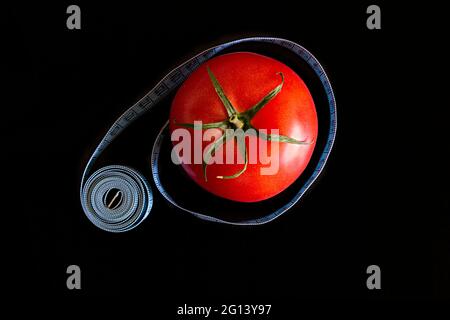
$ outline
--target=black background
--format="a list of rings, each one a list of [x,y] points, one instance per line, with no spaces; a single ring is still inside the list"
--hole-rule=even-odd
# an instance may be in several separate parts
[[[23,291],[55,295],[142,295],[161,298],[173,306],[166,312],[175,314],[175,305],[187,303],[273,303],[275,309],[289,311],[293,306],[282,302],[299,298],[345,298],[372,299],[449,297],[449,192],[445,184],[434,179],[445,179],[444,161],[447,146],[432,143],[446,130],[438,124],[443,104],[437,102],[438,86],[430,72],[440,70],[442,59],[429,53],[441,28],[436,7],[391,6],[378,2],[382,10],[382,30],[367,30],[365,10],[370,3],[349,4],[291,2],[247,5],[229,3],[148,5],[125,3],[96,5],[78,1],[82,14],[82,30],[67,30],[65,9],[72,3],[23,5],[7,8],[7,58],[3,63],[10,77],[8,91],[14,99],[5,116],[4,137],[22,176],[14,182],[18,190],[23,190],[23,181],[31,181],[25,195],[18,191],[21,201],[16,213],[26,212],[27,238],[24,254],[36,272]],[[338,130],[336,143],[327,166],[320,179],[295,208],[272,223],[257,227],[233,227],[205,222],[171,209],[158,196],[151,216],[134,231],[123,234],[109,234],[94,227],[85,217],[79,204],[78,191],[81,173],[89,155],[102,135],[120,114],[150,89],[169,70],[201,50],[228,40],[254,35],[283,37],[301,44],[315,55],[327,71],[335,91],[338,110]],[[82,291],[69,291],[66,287],[66,266],[78,264],[82,271]],[[366,267],[372,264],[380,265],[382,272],[382,291],[366,289]]]

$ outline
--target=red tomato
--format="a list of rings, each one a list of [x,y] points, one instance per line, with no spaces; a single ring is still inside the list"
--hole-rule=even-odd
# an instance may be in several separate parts
[[[181,164],[187,174],[201,187],[218,196],[239,202],[254,202],[271,198],[284,190],[299,177],[307,165],[313,152],[318,131],[318,121],[315,107],[311,94],[302,79],[290,68],[277,60],[258,54],[246,52],[238,52],[215,57],[198,68],[180,87],[173,101],[170,114],[170,129],[171,133],[178,128],[186,128],[194,140],[194,130],[187,125],[201,120],[203,124],[224,121],[231,128],[236,127],[236,122],[230,121],[231,117],[219,95],[213,81],[214,76],[236,112],[237,116],[241,120],[238,127],[244,125],[244,130],[250,126],[259,129],[268,129],[267,133],[271,133],[270,129],[278,129],[280,135],[300,143],[277,141],[277,136],[271,136],[272,143],[278,143],[278,150],[267,145],[272,161],[279,160],[278,171],[271,175],[261,175],[261,168],[270,167],[259,160],[253,164],[249,163],[243,172],[243,163],[225,164],[210,163],[206,168],[207,180],[203,171],[204,165],[194,162],[194,141],[191,141],[191,162]],[[282,84],[281,88],[251,119],[247,112],[271,92]],[[267,138],[251,136],[246,139],[246,147],[249,152],[252,141],[267,144]],[[227,142],[216,150],[214,156],[220,158],[226,155]],[[235,143],[234,156],[244,158],[244,154]],[[203,152],[212,141],[205,141],[201,144]],[[232,175],[241,172],[237,177],[224,179],[219,177]],[[215,129],[220,135],[223,129]],[[181,142],[174,141],[174,146]]]

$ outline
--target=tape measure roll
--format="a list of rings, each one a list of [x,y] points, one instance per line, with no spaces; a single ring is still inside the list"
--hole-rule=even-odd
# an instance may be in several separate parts
[[[117,166],[113,165],[102,168],[93,173],[85,183],[82,193],[82,206],[87,216],[92,223],[101,229],[112,232],[124,232],[132,229],[142,222],[150,213],[153,202],[153,198],[151,189],[147,181],[141,174],[130,168],[123,166]]]
[[[135,227],[149,215],[153,201],[151,189],[146,180],[141,174],[134,170],[123,166],[110,166],[100,169],[90,176],[91,170],[96,161],[106,147],[124,130],[143,114],[151,110],[164,98],[174,90],[200,65],[224,50],[241,43],[268,43],[286,48],[308,64],[319,79],[326,95],[329,114],[329,128],[325,146],[313,172],[305,183],[289,202],[264,217],[240,221],[230,221],[217,218],[207,214],[187,209],[178,204],[167,192],[160,180],[158,166],[159,150],[167,123],[157,137],[152,150],[151,162],[153,179],[158,190],[168,202],[183,211],[205,220],[222,223],[240,225],[257,225],[271,221],[291,208],[304,194],[320,174],[326,163],[334,143],[337,123],[336,112],[336,105],[332,88],[324,69],[313,55],[303,47],[291,41],[279,38],[259,37],[234,40],[208,49],[190,59],[171,71],[150,91],[117,119],[102,139],[89,160],[81,178],[80,197],[83,209],[87,217],[98,227],[106,231],[121,232],[129,230]],[[120,202],[110,204],[104,199],[111,195],[112,190],[121,195]],[[120,210],[114,213],[110,210]]]

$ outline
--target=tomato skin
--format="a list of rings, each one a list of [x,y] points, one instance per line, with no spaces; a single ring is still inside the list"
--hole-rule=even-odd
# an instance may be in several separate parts
[[[192,123],[200,120],[204,123],[218,122],[228,118],[226,110],[215,91],[207,72],[207,66],[213,72],[233,106],[240,112],[247,110],[257,103],[281,82],[279,72],[284,74],[284,83],[282,89],[277,96],[261,109],[250,122],[257,129],[278,129],[280,134],[302,141],[313,142],[306,145],[300,145],[282,142],[278,142],[279,152],[271,155],[273,159],[279,158],[279,171],[273,175],[261,175],[260,169],[270,165],[261,163],[249,164],[246,171],[236,179],[217,179],[218,175],[231,175],[243,168],[243,164],[210,164],[207,168],[208,181],[204,180],[202,164],[193,164],[194,143],[192,143],[192,164],[182,164],[185,171],[199,186],[216,195],[231,200],[242,202],[256,202],[270,198],[283,191],[299,177],[306,167],[314,150],[318,132],[318,122],[314,102],[310,93],[304,82],[292,69],[280,62],[271,58],[250,52],[238,52],[218,56],[208,61],[191,74],[179,89],[172,103],[170,115],[170,132],[180,127],[175,123]],[[223,156],[224,148],[220,148],[216,153],[217,158]],[[203,149],[212,142],[207,141],[202,143]],[[239,157],[237,149],[235,147],[235,157]],[[193,138],[193,129],[186,129],[190,131]],[[247,151],[249,148],[249,141],[247,141]],[[248,139],[261,139],[253,137]],[[268,147],[270,155],[270,142]]]

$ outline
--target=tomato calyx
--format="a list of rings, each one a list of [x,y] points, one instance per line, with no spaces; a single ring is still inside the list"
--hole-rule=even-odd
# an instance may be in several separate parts
[[[239,117],[235,114],[229,118],[229,122],[232,124],[233,124],[236,129],[242,129],[244,127],[245,123],[243,120],[239,119]]]
[[[217,128],[222,130],[224,133],[206,148],[202,162],[204,179],[207,183],[207,176],[206,169],[208,164],[215,152],[219,147],[232,139],[237,138],[233,131],[237,129],[246,132],[251,132],[263,140],[281,142],[302,145],[311,145],[315,140],[309,142],[297,140],[287,136],[272,134],[266,134],[261,132],[254,127],[251,122],[255,115],[274,98],[275,98],[282,89],[284,82],[284,76],[282,72],[277,73],[281,78],[281,83],[268,93],[268,94],[252,107],[240,113],[236,110],[229,100],[219,82],[208,66],[207,69],[208,74],[216,92],[227,112],[228,118],[222,121],[211,123],[207,123],[200,125],[189,123],[177,123],[174,119],[174,123],[179,126],[190,128],[197,130]],[[248,154],[244,138],[242,139],[236,139],[239,152],[244,158],[244,167],[233,175],[225,176],[215,176],[219,179],[233,179],[238,177],[246,171],[248,163]]]

